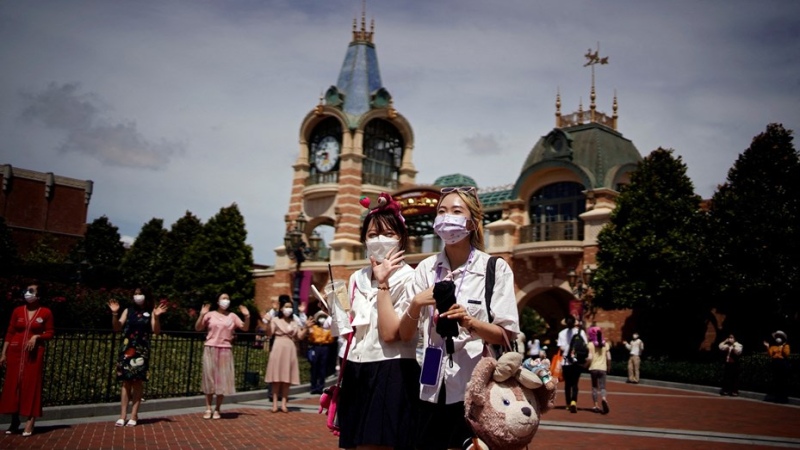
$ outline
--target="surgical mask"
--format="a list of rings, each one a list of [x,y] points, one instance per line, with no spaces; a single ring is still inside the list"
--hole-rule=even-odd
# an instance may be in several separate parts
[[[368,256],[373,256],[378,263],[382,263],[387,254],[398,246],[399,241],[396,239],[381,235],[376,236],[378,237],[367,239],[365,243],[368,251]]]
[[[219,307],[223,310],[227,310],[229,308],[230,304],[230,300],[228,299],[220,299],[218,303]]]
[[[144,295],[134,295],[133,298],[134,302],[138,305],[142,305],[144,303],[145,297]]]
[[[776,338],[775,341],[777,344],[781,344],[783,343],[783,339],[781,338]]]
[[[283,308],[282,312],[285,318],[286,317],[291,317],[293,313],[293,309],[291,308]]]
[[[638,334],[634,334],[633,337],[634,341],[635,340],[639,339],[639,335]]]
[[[320,317],[317,321],[319,325],[319,326],[323,326],[326,320],[326,318],[324,317]]]
[[[37,295],[34,293],[30,291],[26,291],[24,295],[24,300],[25,298],[26,302],[31,303],[37,299]]]
[[[442,215],[437,215],[434,221],[434,230],[439,237],[447,244],[451,245],[460,242],[470,234],[470,232],[467,228],[467,218],[463,216],[444,214]]]

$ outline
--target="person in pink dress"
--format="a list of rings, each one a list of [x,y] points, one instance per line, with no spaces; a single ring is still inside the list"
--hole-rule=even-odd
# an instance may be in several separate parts
[[[45,342],[53,338],[54,334],[53,316],[50,309],[40,305],[38,285],[29,285],[24,294],[26,304],[18,307],[13,310],[0,357],[0,365],[6,366],[6,373],[0,403],[0,413],[12,415],[11,423],[5,434],[16,433],[20,425],[20,415],[28,417],[23,433],[24,437],[31,436],[34,430],[35,419],[42,416],[42,395]]]
[[[267,335],[276,337],[269,355],[266,371],[265,382],[272,383],[272,393],[273,401],[272,412],[278,412],[278,398],[282,397],[280,410],[285,413],[289,412],[287,406],[289,386],[300,384],[299,371],[299,366],[295,341],[304,339],[307,331],[305,324],[294,319],[292,301],[284,301],[281,306],[280,315],[273,318],[265,314],[264,319],[267,323]]]
[[[217,301],[218,307],[215,311],[210,311],[210,304],[206,303],[202,307],[195,325],[197,331],[207,330],[203,356],[203,370],[201,386],[206,398],[206,408],[203,419],[221,419],[221,406],[225,395],[235,394],[235,380],[232,344],[235,329],[248,330],[250,323],[250,315],[248,309],[243,305],[239,305],[239,310],[245,319],[243,320],[229,310],[231,300],[228,294],[222,293]],[[215,408],[212,413],[212,398],[217,395]]]

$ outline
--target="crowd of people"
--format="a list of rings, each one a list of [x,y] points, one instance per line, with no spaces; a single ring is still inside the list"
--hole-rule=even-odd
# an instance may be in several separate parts
[[[483,210],[474,187],[443,188],[432,227],[444,244],[443,250],[419,262],[414,269],[404,261],[410,235],[398,203],[387,194],[380,194],[376,207],[368,208],[359,234],[366,251],[368,264],[352,274],[346,284],[347,298],[336,301],[336,293],[322,299],[311,318],[287,296],[281,295],[258,321],[259,341],[269,353],[264,381],[271,386],[272,412],[288,413],[289,386],[300,384],[299,354],[304,353],[311,365],[310,393],[322,394],[329,374],[340,368],[338,408],[339,444],[340,448],[459,449],[474,435],[465,417],[465,392],[474,368],[493,346],[516,348],[531,360],[555,356],[537,338],[526,341],[520,331],[513,272],[502,258],[494,260],[484,251]],[[41,395],[45,342],[53,337],[53,314],[39,302],[38,286],[30,285],[24,293],[25,304],[14,309],[0,357],[7,370],[0,400],[0,413],[13,415],[7,434],[17,433],[22,416],[27,417],[22,436],[32,435],[36,419],[42,415]],[[151,337],[161,331],[159,318],[166,310],[165,304],[155,304],[142,288],[135,289],[130,306],[123,309],[115,298],[108,302],[113,330],[123,335],[115,369],[121,388],[121,407],[116,426],[136,427],[149,366]],[[221,419],[223,399],[235,392],[233,345],[236,330],[250,331],[250,312],[244,305],[232,312],[229,294],[221,293],[213,310],[209,303],[202,305],[194,329],[206,332],[202,361],[201,389],[205,395],[204,419]],[[563,375],[565,406],[572,414],[577,412],[579,378],[587,370],[591,378],[593,413],[610,413],[606,379],[611,369],[611,344],[599,326],[585,328],[579,317],[568,315],[556,341],[558,371]],[[777,330],[764,346],[771,359],[775,401],[787,401],[789,343],[786,334]],[[721,395],[737,396],[742,346],[732,334],[718,345],[725,358]],[[631,340],[620,342],[628,354],[627,382],[639,383],[644,343],[634,331]],[[494,266],[494,285],[486,285],[490,260]]]

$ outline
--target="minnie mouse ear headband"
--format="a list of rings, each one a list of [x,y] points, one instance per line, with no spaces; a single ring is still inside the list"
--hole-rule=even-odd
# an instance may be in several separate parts
[[[401,205],[391,197],[388,193],[383,192],[378,195],[377,203],[378,205],[370,210],[367,215],[370,215],[374,213],[388,211],[395,215],[400,222],[405,226],[405,220],[401,213]],[[371,201],[367,196],[362,196],[359,202],[362,206],[369,209],[370,207]]]

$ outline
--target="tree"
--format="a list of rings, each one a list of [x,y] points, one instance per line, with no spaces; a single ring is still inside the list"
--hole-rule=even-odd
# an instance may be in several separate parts
[[[0,268],[9,268],[19,264],[19,259],[17,247],[13,240],[9,229],[3,217],[0,217]]]
[[[163,219],[153,218],[142,227],[135,241],[122,260],[121,269],[125,284],[129,287],[149,287],[152,292],[161,292],[161,287],[158,283],[157,276],[161,271],[161,262],[167,233],[163,226]]]
[[[87,282],[92,285],[116,286],[121,282],[120,266],[125,250],[117,227],[112,224],[106,216],[101,216],[88,225],[84,238],[75,245],[70,253],[69,258],[78,268],[82,282]]]
[[[173,224],[164,241],[160,271],[157,277],[159,284],[162,288],[161,292],[170,297],[182,296],[191,298],[192,286],[179,284],[178,280],[187,278],[176,276],[176,269],[180,266],[183,255],[192,245],[196,239],[203,231],[203,225],[199,219],[187,210],[185,214]]]
[[[25,257],[26,264],[37,265],[48,265],[59,264],[64,261],[64,256],[55,249],[57,242],[56,238],[47,232],[41,238],[29,253]]]
[[[198,302],[215,302],[217,297],[224,292],[228,293],[235,305],[251,298],[255,292],[251,274],[253,261],[252,248],[245,242],[247,233],[245,227],[244,219],[235,203],[223,208],[203,226],[202,231],[183,255],[176,276],[176,285],[189,287],[199,295]]]
[[[631,183],[622,190],[609,223],[598,235],[598,267],[592,282],[595,293],[594,304],[605,309],[633,308],[639,330],[649,329],[648,348],[657,352],[682,352],[694,350],[701,341],[709,309],[706,292],[702,288],[702,270],[705,258],[702,236],[704,216],[700,208],[701,198],[696,195],[681,158],[674,158],[673,151],[659,148],[646,157],[631,175]],[[674,329],[680,323],[680,331]]]
[[[712,199],[709,211],[711,230],[709,238],[713,248],[713,265],[717,270],[714,283],[718,288],[715,305],[727,316],[723,324],[726,333],[735,332],[739,340],[753,348],[759,347],[762,340],[776,329],[800,331],[797,326],[800,311],[797,290],[800,279],[800,157],[793,146],[792,130],[785,130],[781,124],[769,124],[765,131],[754,138],[749,148],[742,153],[729,171],[726,183],[720,186]]]
[[[84,261],[92,266],[102,266],[115,269],[119,268],[125,251],[118,228],[111,223],[105,215],[96,219],[88,225],[84,238],[76,247],[70,256],[73,261],[80,262]]]

